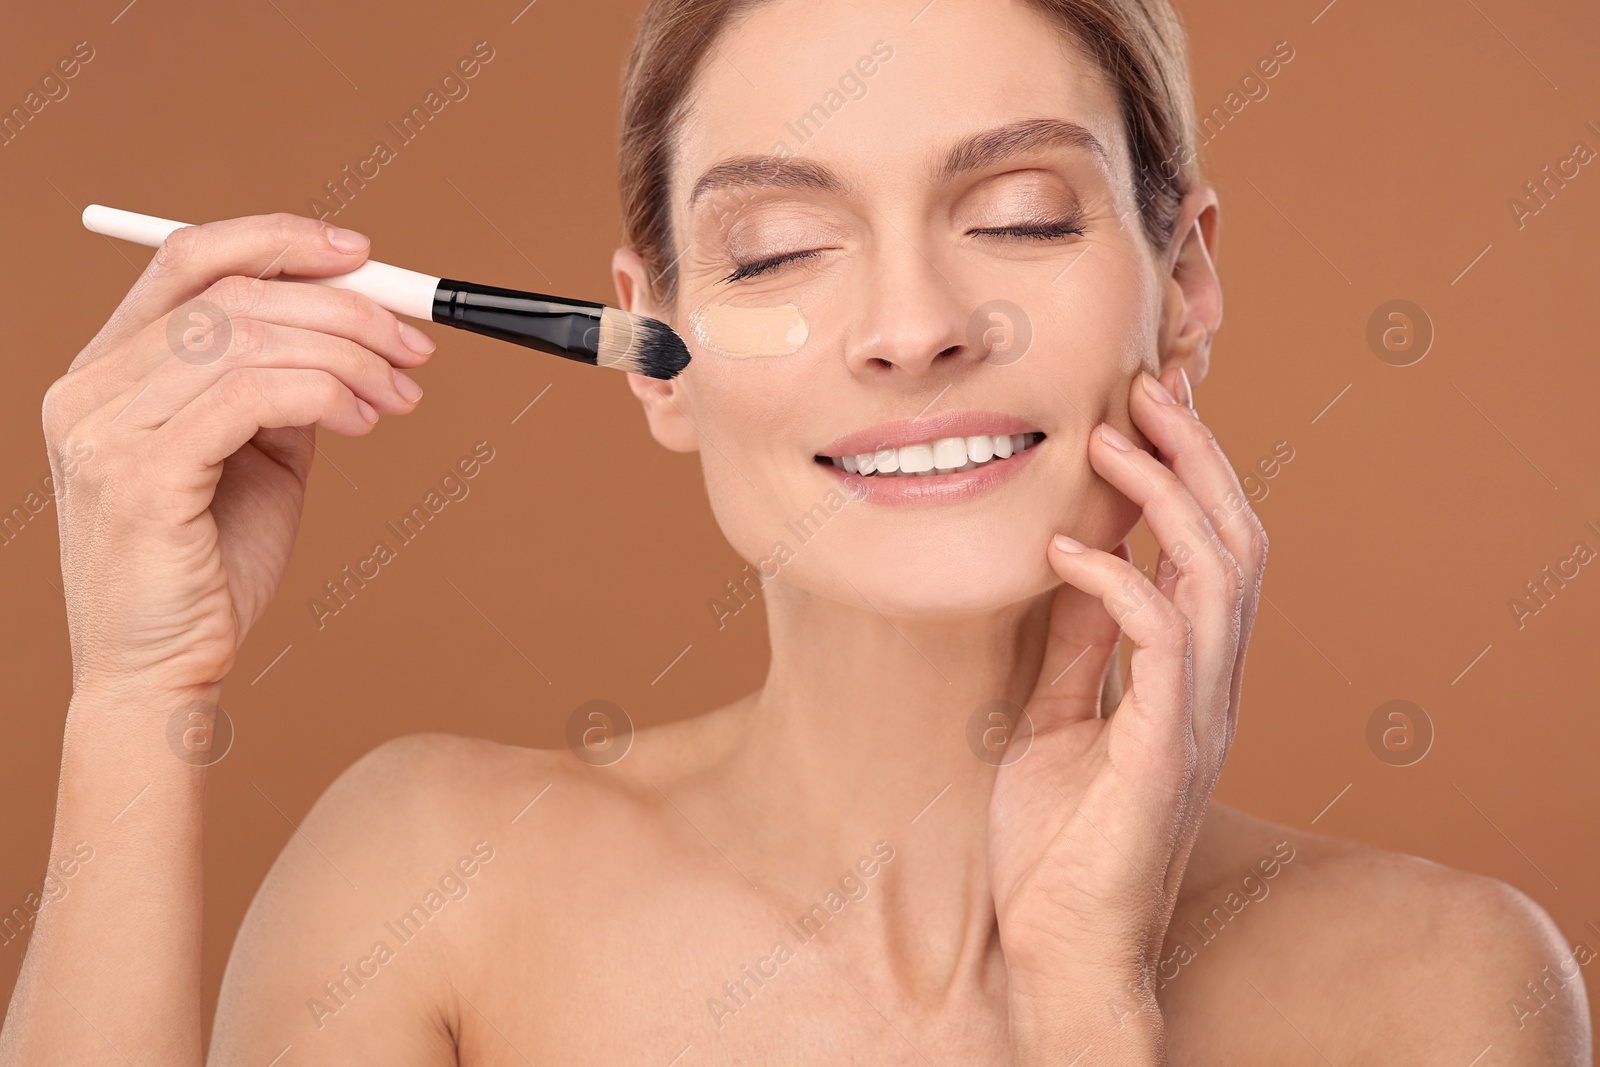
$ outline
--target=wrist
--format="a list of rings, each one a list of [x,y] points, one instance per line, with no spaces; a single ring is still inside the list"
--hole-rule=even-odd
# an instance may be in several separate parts
[[[1008,999],[1008,1016],[1012,1062],[1017,1067],[1051,1067],[1068,1064],[1092,1046],[1094,1063],[1145,1066],[1166,1064],[1165,1023],[1152,987],[1146,976],[1136,969],[1092,976],[1079,972],[1046,987],[1022,977],[1024,985],[1011,984]]]
[[[110,855],[123,848],[158,847],[138,835],[157,834],[163,847],[198,848],[208,768],[226,755],[232,745],[232,727],[219,706],[221,686],[148,686],[138,679],[124,685],[103,678],[74,688],[66,716],[58,796],[57,831],[87,836],[96,847],[106,846]],[[133,839],[119,832],[133,826],[141,827]]]
[[[94,675],[75,678],[69,705],[69,714],[75,713],[120,718],[170,714],[175,709],[189,703],[200,701],[215,704],[220,701],[222,681],[200,684],[171,683],[141,675],[125,676]]]
[[[225,757],[232,742],[232,725],[220,705],[223,684],[187,685],[150,684],[143,678],[123,679],[79,679],[69,702],[63,750],[63,784],[78,784],[110,771],[133,774],[148,780],[192,781],[197,788],[203,777],[194,773]]]
[[[1155,980],[1151,963],[1135,944],[1120,942],[1108,945],[1103,937],[1051,943],[1035,936],[1024,945],[1002,943],[1011,998],[1022,997],[1033,1003],[1076,998],[1089,991],[1116,988],[1137,990],[1137,997],[1153,999]]]

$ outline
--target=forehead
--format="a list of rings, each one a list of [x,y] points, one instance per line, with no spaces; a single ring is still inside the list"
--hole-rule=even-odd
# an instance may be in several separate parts
[[[672,180],[674,205],[684,207],[698,178],[721,159],[737,156],[789,156],[820,161],[848,173],[852,181],[911,184],[934,179],[949,147],[971,133],[1031,119],[1054,118],[1080,124],[1105,148],[1112,171],[1119,176],[1131,174],[1117,94],[1094,63],[1058,26],[1022,0],[787,0],[768,0],[725,28],[706,51],[676,134]]]

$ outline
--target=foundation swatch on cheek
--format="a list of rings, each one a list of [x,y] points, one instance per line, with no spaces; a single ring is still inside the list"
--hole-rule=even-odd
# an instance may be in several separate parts
[[[808,326],[799,308],[792,303],[773,307],[744,307],[726,304],[707,304],[694,309],[690,315],[690,325],[697,339],[705,346],[727,356],[739,358],[789,355],[798,350],[808,337]]]

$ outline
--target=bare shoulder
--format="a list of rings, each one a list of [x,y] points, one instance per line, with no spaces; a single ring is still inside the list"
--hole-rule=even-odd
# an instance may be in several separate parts
[[[672,847],[660,830],[664,812],[673,810],[662,791],[695,776],[705,756],[716,749],[714,724],[720,711],[567,749],[538,749],[443,733],[407,734],[384,743],[352,764],[320,798],[302,826],[307,836],[328,843],[377,884],[405,890],[443,864],[475,849],[494,858],[479,865],[499,873],[473,886],[488,902],[456,926],[458,942],[484,937],[471,952],[499,944],[505,912],[494,903],[515,901],[515,910],[563,914],[588,891],[616,892],[616,886],[639,883],[641,872],[667,860]]]
[[[245,916],[226,969],[214,1029],[213,1062],[267,1062],[287,1045],[305,1043],[332,1058],[346,1055],[399,1064],[453,1064],[460,1021],[460,985],[470,980],[519,881],[515,868],[538,869],[529,859],[563,837],[562,824],[534,817],[543,803],[603,810],[591,785],[572,773],[570,756],[438,733],[406,735],[384,743],[357,760],[333,782],[291,832]]]
[[[642,731],[623,743],[633,748],[626,762],[607,752],[586,762],[563,749],[539,749],[438,732],[404,735],[383,743],[352,764],[327,790],[312,813],[330,820],[330,830],[355,826],[370,830],[372,818],[402,823],[412,846],[439,835],[458,837],[470,832],[539,832],[547,844],[563,829],[586,837],[594,827],[577,827],[567,820],[533,820],[535,809],[578,806],[602,820],[617,814],[646,787],[637,766],[652,757],[639,750],[659,751],[681,724]]]
[[[416,733],[393,738],[365,754],[342,773],[317,803],[331,818],[347,820],[384,813],[408,812],[416,829],[439,831],[493,820],[499,806],[521,793],[533,776],[558,774],[562,764],[555,752],[520,747],[478,738],[441,733]],[[506,814],[507,820],[518,813],[514,810]]]
[[[582,750],[538,749],[443,733],[418,733],[391,739],[355,761],[324,791],[301,828],[386,881],[428,868],[441,855],[481,841],[515,865],[536,855],[543,861],[520,873],[529,876],[523,887],[538,889],[540,872],[571,858],[602,867],[612,840],[625,858],[658,818],[664,802],[659,788],[693,776],[708,752],[713,752],[720,711],[584,745]],[[570,884],[570,868],[555,883]]]
[[[361,855],[365,865],[388,881],[411,879],[475,844],[481,852],[492,852],[503,869],[515,868],[520,889],[537,892],[553,867],[563,876],[547,880],[553,890],[567,883],[566,859],[593,854],[596,839],[628,836],[649,791],[631,773],[638,756],[616,765],[584,762],[565,749],[545,750],[444,733],[418,733],[389,740],[355,762],[328,788],[306,820],[307,831],[318,829],[339,847]]]
[[[1595,957],[1589,945],[1568,946],[1550,916],[1526,894],[1505,882],[1411,856],[1274,824],[1215,803],[1198,842],[1164,952],[1163,997],[1179,1017],[1241,1017],[1289,1062],[1394,1062],[1465,1065],[1492,1047],[1494,1064],[1558,1065],[1590,1063],[1589,1014],[1581,966]]]

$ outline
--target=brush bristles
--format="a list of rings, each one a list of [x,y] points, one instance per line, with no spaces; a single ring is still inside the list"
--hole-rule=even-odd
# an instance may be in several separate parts
[[[628,371],[659,379],[672,379],[686,367],[691,357],[683,340],[666,324],[656,319],[607,307],[602,309],[596,365]]]

